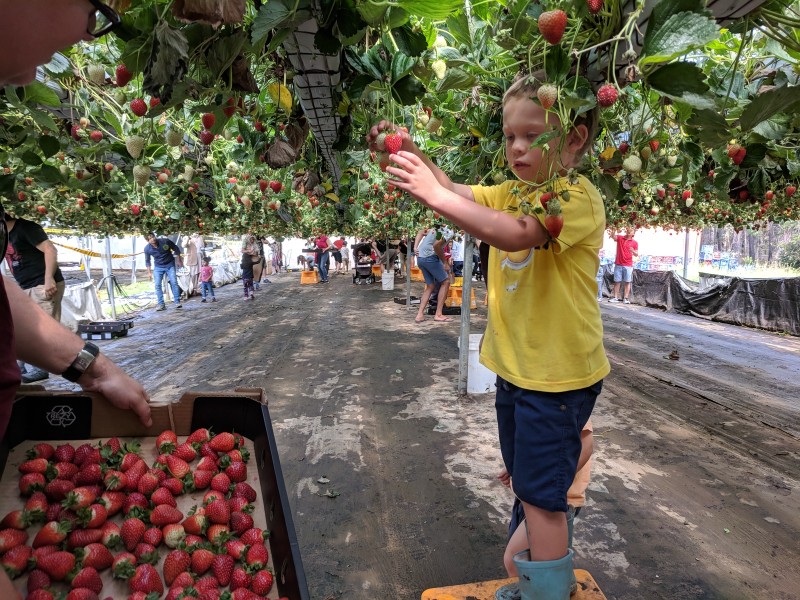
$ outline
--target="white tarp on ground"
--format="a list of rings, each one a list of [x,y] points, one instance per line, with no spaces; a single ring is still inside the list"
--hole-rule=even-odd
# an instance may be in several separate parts
[[[241,270],[240,261],[227,261],[214,264],[212,259],[213,274],[212,280],[215,287],[236,282],[241,276]],[[184,267],[177,270],[177,277],[180,288],[189,295],[193,293],[200,293],[200,289],[195,290],[189,275],[189,269]],[[165,278],[165,286],[169,285]]]
[[[79,284],[66,286],[61,308],[62,312],[61,322],[70,329],[77,332],[78,322],[95,321],[104,319],[101,305],[95,286],[91,281]]]

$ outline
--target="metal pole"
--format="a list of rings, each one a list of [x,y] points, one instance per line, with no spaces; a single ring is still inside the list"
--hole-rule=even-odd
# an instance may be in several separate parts
[[[110,237],[107,237],[105,241],[105,256],[107,268],[106,283],[111,309],[112,319],[116,320],[117,315],[116,314],[114,292],[113,271],[111,255],[111,242]]]
[[[458,390],[459,394],[465,394],[467,390],[469,347],[470,328],[473,250],[474,241],[472,236],[465,233],[462,244],[464,256],[462,278],[462,296],[459,353],[459,367]]]
[[[688,274],[689,252],[689,229],[687,225],[685,232],[684,262],[683,267],[683,275],[684,279],[688,279]]]
[[[411,310],[411,269],[413,254],[411,250],[411,244],[409,232],[407,230],[406,235],[406,270],[405,268],[406,276],[406,280],[405,284],[406,292],[406,304],[407,310]]]
[[[91,281],[91,257],[87,253],[84,257],[84,267],[87,281]],[[92,250],[91,238],[87,236],[83,238],[82,244],[84,248],[91,252]]]

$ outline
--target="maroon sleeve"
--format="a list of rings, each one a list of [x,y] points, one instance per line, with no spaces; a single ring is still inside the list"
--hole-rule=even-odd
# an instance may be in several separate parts
[[[3,439],[10,417],[13,404],[20,381],[20,371],[16,361],[16,357],[14,337],[14,330],[9,303],[5,288],[5,283],[0,275],[0,440]]]

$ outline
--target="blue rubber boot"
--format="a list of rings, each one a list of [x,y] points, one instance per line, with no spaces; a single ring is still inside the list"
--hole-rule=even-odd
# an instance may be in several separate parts
[[[572,563],[573,551],[569,550],[563,558],[551,561],[530,561],[530,551],[526,550],[515,555],[514,559],[519,575],[519,587],[521,600],[569,600],[571,580],[573,570]]]

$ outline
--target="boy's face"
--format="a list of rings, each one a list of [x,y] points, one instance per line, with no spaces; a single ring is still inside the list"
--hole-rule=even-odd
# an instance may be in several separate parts
[[[569,167],[574,159],[575,153],[583,143],[580,137],[584,131],[577,128],[569,133],[560,150],[562,136],[557,137],[548,142],[549,152],[543,152],[541,147],[531,148],[531,144],[542,134],[561,127],[558,117],[553,113],[548,113],[540,106],[527,97],[521,96],[507,99],[503,111],[503,131],[506,142],[506,155],[510,168],[520,180],[536,183],[545,181],[564,167]]]

